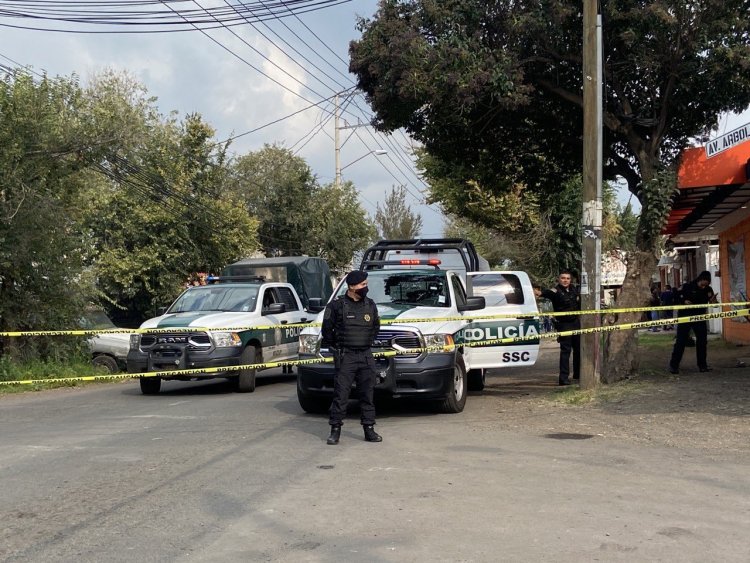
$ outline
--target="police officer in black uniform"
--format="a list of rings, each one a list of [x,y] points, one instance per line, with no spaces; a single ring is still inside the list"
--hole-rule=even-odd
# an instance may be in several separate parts
[[[356,381],[365,440],[369,442],[381,442],[383,438],[374,431],[375,411],[373,399],[376,376],[376,365],[371,350],[371,346],[379,331],[380,321],[375,303],[367,297],[368,288],[367,271],[352,271],[345,277],[348,288],[346,294],[329,303],[325,311],[322,329],[322,347],[327,347],[334,351],[336,370],[334,389],[334,396],[329,413],[330,434],[326,444],[333,445],[338,444],[353,381]]]
[[[694,322],[678,323],[677,328],[676,338],[668,368],[671,374],[679,374],[679,366],[686,346],[690,337],[690,331],[694,331],[697,363],[700,372],[708,372],[712,370],[707,364],[707,321],[703,320]],[[676,304],[707,304],[715,301],[715,294],[710,285],[711,279],[710,271],[702,271],[696,279],[683,285],[677,293]],[[706,314],[707,308],[678,309],[678,317],[701,315]]]
[[[549,299],[552,303],[554,312],[580,311],[580,294],[576,286],[572,285],[572,273],[568,270],[563,270],[559,275],[557,284],[554,288],[543,290],[534,288],[535,296]],[[573,356],[573,378],[577,380],[580,376],[580,334],[570,336],[560,336],[558,340],[560,345],[559,376],[559,385],[570,385],[570,356],[572,350]],[[580,330],[580,315],[563,315],[555,317],[555,325],[558,332]]]

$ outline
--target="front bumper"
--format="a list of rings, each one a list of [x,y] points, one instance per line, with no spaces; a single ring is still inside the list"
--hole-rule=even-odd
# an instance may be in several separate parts
[[[138,373],[149,372],[236,366],[241,364],[242,348],[214,348],[208,352],[191,350],[187,345],[171,345],[160,347],[156,346],[147,351],[141,350],[130,350],[127,357],[127,373]],[[182,377],[176,375],[163,379],[207,379],[215,377],[226,377],[234,372],[222,372],[218,374],[192,374]]]
[[[379,382],[375,387],[376,394],[399,398],[413,398],[431,400],[445,399],[451,392],[456,358],[455,353],[445,353],[425,354],[419,358],[405,358],[393,357],[376,359],[380,373]],[[329,363],[307,364],[298,366],[298,387],[300,392],[311,397],[333,397],[335,367]],[[300,359],[311,359],[316,356],[300,355]]]

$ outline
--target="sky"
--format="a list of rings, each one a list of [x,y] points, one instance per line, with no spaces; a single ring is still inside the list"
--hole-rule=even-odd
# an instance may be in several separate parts
[[[52,75],[78,75],[84,80],[108,68],[128,72],[143,84],[154,97],[163,115],[175,110],[181,115],[197,112],[216,129],[217,140],[248,132],[353,87],[355,78],[347,72],[348,42],[359,37],[357,18],[373,16],[378,0],[356,0],[298,16],[216,30],[141,34],[87,34],[0,28],[0,63],[11,64],[8,59]],[[360,127],[340,130],[342,178],[356,184],[364,209],[374,217],[376,207],[397,184],[407,187],[407,204],[423,218],[422,237],[441,237],[445,220],[438,206],[423,203],[427,185],[420,179],[411,159],[411,140],[401,131],[386,136],[365,125],[372,115],[362,95],[342,94],[343,126],[364,125]],[[235,139],[229,150],[240,154],[261,149],[265,143],[279,143],[295,151],[304,158],[322,183],[332,182],[335,174],[332,108],[332,99],[273,125]],[[741,115],[722,116],[715,136],[750,122],[750,110]],[[194,9],[227,6],[222,0],[203,0],[191,3]],[[54,23],[51,28],[102,29],[90,26]],[[28,20],[0,18],[0,23],[27,24]],[[621,190],[617,199],[622,205],[629,200],[627,190]],[[640,208],[633,197],[636,212]]]

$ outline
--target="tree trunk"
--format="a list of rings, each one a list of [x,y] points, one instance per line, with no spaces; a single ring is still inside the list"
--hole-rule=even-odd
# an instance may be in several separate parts
[[[638,370],[638,341],[637,332],[630,329],[606,333],[604,352],[604,364],[601,373],[601,380],[605,383],[612,383],[627,378]],[[643,307],[648,305],[650,297],[650,285],[651,277],[656,269],[656,258],[654,253],[649,251],[634,251],[628,253],[627,270],[621,293],[616,301],[615,308],[624,308]],[[640,321],[642,313],[622,313],[609,315],[605,320],[606,325],[622,324]]]

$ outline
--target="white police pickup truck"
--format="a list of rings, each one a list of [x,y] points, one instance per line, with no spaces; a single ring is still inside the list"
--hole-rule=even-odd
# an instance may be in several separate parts
[[[366,252],[361,268],[368,271],[369,296],[376,302],[381,319],[381,328],[372,351],[397,351],[397,356],[379,359],[380,372],[376,389],[377,395],[435,401],[442,412],[457,413],[464,409],[468,390],[484,389],[486,368],[511,368],[536,364],[539,347],[539,317],[532,286],[527,274],[520,271],[471,271],[485,266],[468,241],[453,239],[423,239],[416,241],[382,241]],[[330,363],[299,365],[297,383],[298,401],[306,412],[323,412],[329,407],[333,393],[334,369]],[[300,359],[331,356],[329,351],[320,347],[320,327],[306,327],[300,334]],[[502,344],[482,344],[485,340],[527,336],[528,340]],[[347,291],[343,281],[335,290],[333,300]],[[503,318],[471,319],[478,316],[502,315]],[[410,322],[410,319],[428,319],[428,322]],[[429,347],[430,351],[409,351]],[[322,315],[315,320],[322,322]]]
[[[204,286],[198,286],[187,288],[162,315],[148,320],[141,325],[141,329],[189,329],[170,332],[146,332],[131,335],[130,348],[127,358],[128,373],[136,373],[233,366],[297,359],[299,327],[284,328],[282,325],[309,322],[313,316],[305,311],[296,290],[290,283],[266,282],[264,278],[233,276],[229,279]],[[239,392],[253,392],[256,385],[256,369],[250,368],[218,373],[175,375],[167,377],[140,377],[140,389],[145,394],[155,394],[160,391],[162,379],[175,380],[197,380],[218,377],[228,378]],[[273,325],[274,328],[252,328]]]

